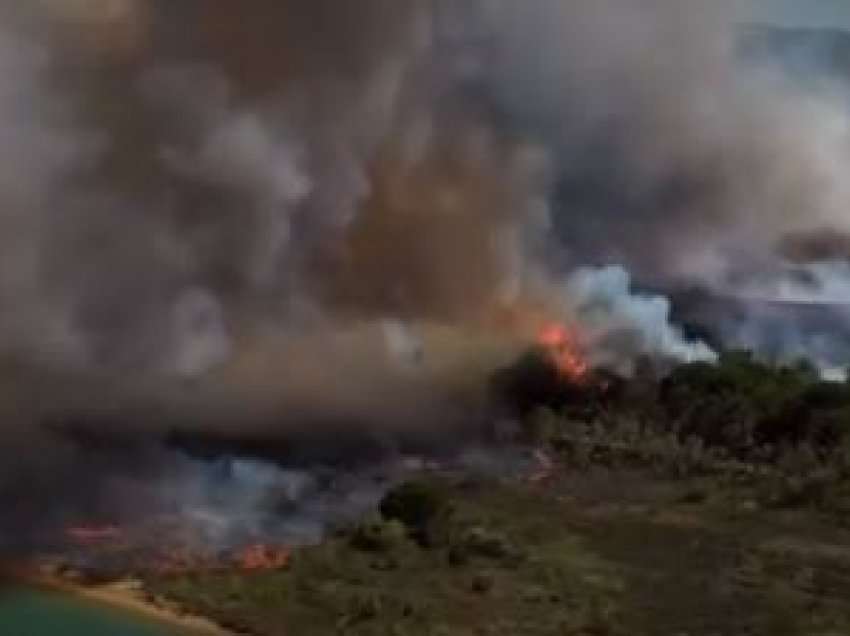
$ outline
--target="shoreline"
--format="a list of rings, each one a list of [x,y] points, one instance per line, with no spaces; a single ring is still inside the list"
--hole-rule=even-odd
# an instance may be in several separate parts
[[[25,582],[42,589],[72,596],[107,607],[134,614],[178,629],[180,633],[190,636],[238,636],[235,632],[231,631],[204,617],[182,612],[178,607],[148,599],[141,580],[130,578],[110,583],[91,585],[78,584],[53,575],[41,574],[23,577]]]

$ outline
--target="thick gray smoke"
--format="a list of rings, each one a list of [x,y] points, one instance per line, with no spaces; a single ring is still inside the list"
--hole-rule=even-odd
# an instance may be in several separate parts
[[[575,263],[620,261],[641,278],[651,281],[685,279],[702,281],[722,288],[741,271],[775,262],[775,242],[794,230],[844,223],[845,186],[841,174],[848,159],[846,105],[831,93],[806,94],[772,70],[740,63],[737,44],[738,31],[721,3],[602,2],[589,9],[577,3],[542,0],[527,7],[513,3],[509,29],[516,41],[506,54],[521,71],[531,66],[535,72],[523,74],[523,92],[507,81],[505,100],[525,115],[527,121],[561,142],[557,224]],[[551,48],[538,57],[535,41]],[[538,64],[522,59],[537,56]]]
[[[677,362],[714,361],[717,354],[701,341],[688,341],[681,328],[671,324],[671,306],[669,300],[661,296],[634,292],[629,274],[620,267],[608,267],[603,269],[580,268],[571,275],[567,282],[567,294],[576,308],[578,319],[585,328],[581,330],[593,363],[615,369],[630,376],[634,363],[640,356],[661,357]]]
[[[681,360],[712,359],[713,351],[669,324],[669,303],[638,288],[700,284],[720,293],[736,293],[785,264],[788,240],[815,230],[846,231],[847,118],[843,102],[830,91],[807,92],[772,70],[741,62],[732,15],[722,3],[674,0],[531,1],[259,0],[228,2],[153,0],[0,0],[0,353],[8,368],[7,436],[16,450],[42,443],[42,422],[81,412],[108,435],[141,435],[187,428],[224,438],[279,439],[299,430],[336,432],[341,427],[438,433],[467,420],[489,371],[534,340],[534,332],[549,321],[573,324],[589,345],[591,358],[627,370],[635,356],[650,354]],[[74,450],[58,444],[44,456],[43,489],[80,462]]]
[[[643,284],[656,288],[703,287],[715,295],[753,299],[753,309],[736,322],[724,321],[720,336],[728,344],[758,348],[769,337],[776,342],[774,319],[762,324],[758,302],[771,294],[770,287],[795,285],[788,277],[811,271],[809,294],[829,302],[842,302],[843,267],[832,262],[837,257],[845,263],[847,252],[835,254],[847,229],[845,173],[850,155],[847,86],[835,81],[850,40],[839,32],[787,32],[734,25],[727,3],[620,2],[613,0],[593,4],[541,0],[533,3],[505,3],[499,13],[504,35],[497,46],[505,63],[492,66],[498,101],[529,133],[546,140],[557,167],[552,203],[555,230],[561,239],[567,266],[622,264]],[[847,351],[840,328],[814,342],[806,326],[790,317],[772,352],[785,358],[807,354],[821,359],[825,341]],[[798,66],[804,52],[809,74],[802,78]]]

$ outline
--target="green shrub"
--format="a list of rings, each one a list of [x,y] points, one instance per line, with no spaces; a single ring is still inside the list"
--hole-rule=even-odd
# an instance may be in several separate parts
[[[495,401],[522,417],[524,439],[535,444],[556,442],[561,435],[574,435],[575,422],[601,422],[611,429],[623,418],[632,418],[659,433],[675,433],[681,440],[698,439],[705,448],[724,448],[732,458],[751,461],[767,447],[778,451],[781,447],[809,443],[823,451],[835,448],[850,432],[850,383],[830,383],[821,381],[814,366],[805,360],[788,365],[771,364],[759,360],[748,351],[730,351],[722,353],[717,363],[699,362],[677,366],[663,379],[646,363],[631,380],[595,369],[582,383],[572,383],[563,378],[540,351],[530,351],[514,364],[495,373],[492,384]]]
[[[407,541],[407,531],[405,527],[400,521],[393,519],[385,519],[376,515],[368,518],[356,526],[351,532],[350,543],[356,549],[369,552],[389,552],[395,550]]]
[[[446,536],[448,522],[452,512],[452,506],[444,489],[439,484],[423,481],[409,481],[393,489],[385,496],[380,505],[380,514],[387,520],[395,520],[406,526],[411,536],[421,544],[428,546],[439,542]]]
[[[449,555],[450,562],[454,565],[463,565],[477,558],[506,562],[515,562],[522,558],[522,552],[501,533],[479,526],[473,526],[463,530],[452,540]]]
[[[526,353],[512,365],[495,373],[491,383],[491,391],[496,401],[507,405],[524,417],[540,406],[558,408],[563,406],[571,400],[573,392],[544,352],[535,349]]]
[[[676,421],[680,434],[697,436],[710,446],[723,446],[738,457],[748,456],[757,448],[808,443],[825,448],[835,447],[850,428],[850,385],[820,381],[812,364],[801,362],[788,366],[777,366],[757,361],[750,353],[737,351],[723,354],[716,365],[701,363],[684,365],[676,369],[662,382],[660,399],[670,420]]]

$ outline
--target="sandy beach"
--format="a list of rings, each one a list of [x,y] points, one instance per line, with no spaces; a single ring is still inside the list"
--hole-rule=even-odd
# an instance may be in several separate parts
[[[42,575],[30,578],[33,584],[75,596],[90,601],[140,615],[153,620],[170,625],[178,629],[180,633],[197,636],[235,636],[234,632],[230,631],[203,617],[185,614],[175,606],[150,600],[144,591],[141,581],[130,579],[99,585],[82,585],[51,575]]]

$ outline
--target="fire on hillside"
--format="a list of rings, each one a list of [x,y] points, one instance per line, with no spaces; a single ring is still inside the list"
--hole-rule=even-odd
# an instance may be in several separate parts
[[[538,345],[543,348],[553,366],[565,380],[574,383],[580,383],[585,380],[589,370],[589,365],[582,355],[577,339],[573,333],[563,325],[553,323],[543,328],[538,336]]]
[[[235,543],[226,547],[215,548],[205,543],[198,529],[191,528],[190,524],[179,518],[151,519],[132,528],[126,528],[115,525],[82,525],[65,528],[64,536],[57,540],[52,557],[48,556],[58,574],[64,577],[86,581],[97,581],[144,575],[173,576],[183,574],[234,570],[246,573],[256,573],[287,568],[291,557],[291,547],[258,541]]]

